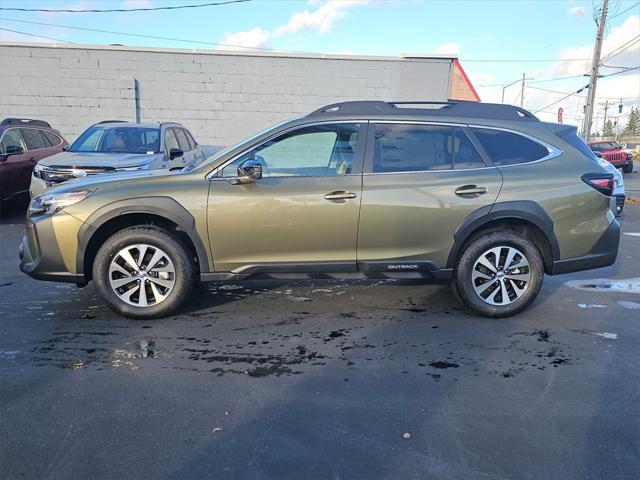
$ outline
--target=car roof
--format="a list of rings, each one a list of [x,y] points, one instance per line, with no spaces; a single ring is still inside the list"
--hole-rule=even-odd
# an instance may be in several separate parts
[[[176,122],[149,123],[140,123],[130,122],[115,120],[105,120],[92,125],[93,127],[98,126],[104,127],[133,128],[160,128],[163,126],[176,126],[181,127],[183,126]]]
[[[374,101],[351,101],[331,104],[318,109],[309,114],[304,118],[311,119],[321,119],[327,117],[357,117],[364,116],[374,118],[410,118],[432,120],[445,118],[467,120],[471,118],[478,119],[501,121],[530,122],[541,122],[538,118],[530,112],[520,107],[503,104],[451,100],[444,102],[422,101],[402,101],[396,102]]]

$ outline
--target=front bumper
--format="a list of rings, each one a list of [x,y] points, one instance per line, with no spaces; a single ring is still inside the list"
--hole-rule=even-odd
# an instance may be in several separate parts
[[[551,274],[553,275],[605,267],[612,265],[616,260],[618,251],[620,234],[620,225],[617,220],[613,220],[603,234],[593,247],[590,252],[583,256],[555,261],[553,263]]]
[[[70,272],[65,263],[56,234],[53,216],[43,216],[32,219],[28,219],[26,225],[26,233],[19,246],[18,251],[20,260],[19,267],[22,272],[36,279],[41,280],[72,283],[82,286],[86,285],[85,275]],[[63,224],[67,221],[78,222],[72,217],[65,215],[71,219],[61,218]],[[59,225],[59,227],[69,227],[69,225]]]

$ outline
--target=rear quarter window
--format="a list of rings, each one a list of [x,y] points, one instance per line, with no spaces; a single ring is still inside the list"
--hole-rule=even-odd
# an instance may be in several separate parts
[[[54,147],[59,145],[62,143],[62,139],[53,133],[48,131],[42,131],[42,132],[45,136],[53,148]]]
[[[502,166],[520,164],[533,162],[541,159],[547,156],[549,152],[546,147],[521,135],[501,130],[486,129],[480,128],[472,128],[471,131],[485,151],[491,161],[497,166]]]

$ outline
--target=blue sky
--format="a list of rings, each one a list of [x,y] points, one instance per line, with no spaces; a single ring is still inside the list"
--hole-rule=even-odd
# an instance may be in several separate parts
[[[372,0],[333,1],[317,0],[256,0],[245,3],[196,9],[129,13],[64,14],[9,12],[0,12],[3,18],[177,38],[189,40],[296,51],[396,56],[402,53],[457,53],[484,101],[497,101],[503,89],[494,85],[509,83],[525,73],[539,82],[536,86],[562,92],[575,90],[587,82],[580,77],[548,83],[548,79],[585,73],[588,69],[589,60],[571,61],[565,60],[590,58],[595,29],[592,1],[544,0],[532,1],[508,0],[496,1],[430,0],[426,1]],[[184,48],[219,48],[213,45],[195,44],[165,40],[138,38],[0,20],[0,27],[77,43],[100,44],[116,43],[130,45]],[[150,7],[204,3],[204,0],[0,0],[1,7],[85,9]],[[640,35],[640,7],[637,0],[611,0],[612,18],[607,29],[604,54]],[[639,103],[640,93],[640,71],[635,71],[602,80],[602,95],[624,95],[625,104]],[[636,43],[607,64],[619,67],[640,66],[640,43]],[[563,95],[533,89],[526,92],[525,107],[540,108]],[[48,41],[11,32],[0,31],[1,40]],[[575,96],[560,104],[579,117],[579,99]],[[507,89],[506,101],[516,102],[519,88]],[[511,60],[546,60],[531,62],[515,62]],[[613,73],[621,69],[609,68],[604,73]]]

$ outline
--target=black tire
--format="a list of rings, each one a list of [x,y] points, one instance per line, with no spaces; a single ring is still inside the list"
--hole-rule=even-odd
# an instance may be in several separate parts
[[[168,316],[184,303],[192,290],[195,278],[195,270],[193,261],[188,249],[181,240],[164,229],[153,226],[135,226],[118,231],[106,240],[97,253],[93,265],[93,278],[97,291],[111,309],[121,315],[136,319],[147,319]],[[172,263],[174,270],[172,281],[175,283],[164,299],[152,305],[146,306],[137,306],[128,304],[116,294],[110,283],[109,270],[111,263],[121,250],[137,244],[143,244],[161,249]]]
[[[454,277],[454,286],[463,303],[480,315],[495,318],[512,316],[526,309],[537,296],[542,285],[544,273],[543,259],[537,247],[527,238],[515,232],[503,231],[498,232],[494,230],[482,233],[472,238],[459,258]],[[509,248],[515,249],[518,253],[515,259],[520,259],[520,254],[525,257],[528,265],[519,269],[511,268],[507,273],[529,275],[527,283],[504,278],[504,271],[499,268],[495,274],[481,265],[476,265],[480,258],[490,250],[497,247],[502,247],[501,254],[505,258]],[[491,298],[483,299],[480,295],[488,291],[487,297],[491,297],[495,289],[500,290],[495,293],[494,302],[498,299],[502,300],[502,292],[506,291],[508,299],[502,304],[498,305],[490,304]],[[473,279],[474,270],[477,266],[481,270],[480,275],[488,274],[491,278],[487,280],[483,278]],[[476,293],[476,288],[480,289],[486,285],[487,289],[481,293]],[[518,298],[516,287],[520,287],[523,291]],[[515,260],[509,263],[513,265],[518,264]],[[506,290],[501,290],[503,283]],[[507,262],[503,257],[501,262]],[[502,263],[498,260],[498,267]]]
[[[623,173],[632,173],[633,171],[633,161],[631,160],[624,164],[624,165],[622,168]]]

